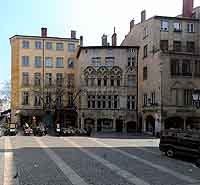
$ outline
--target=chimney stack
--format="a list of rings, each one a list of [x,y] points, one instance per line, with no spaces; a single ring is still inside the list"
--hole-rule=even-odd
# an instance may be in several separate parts
[[[112,36],[112,46],[117,46],[117,34],[115,32],[115,26],[114,28],[114,32]]]
[[[42,27],[41,30],[41,37],[47,37],[47,28]]]
[[[107,46],[108,44],[107,39],[107,35],[103,34],[102,38],[101,36],[102,42],[102,46]]]
[[[141,13],[141,23],[145,21],[146,19],[146,10],[143,10]]]
[[[76,39],[76,31],[75,30],[71,30],[71,39]]]
[[[80,45],[82,48],[83,44],[83,36],[80,36]]]
[[[130,32],[134,26],[135,22],[135,20],[133,18],[130,23]]]
[[[193,5],[194,4],[193,0],[183,0],[183,9],[182,16],[185,17],[192,17]]]

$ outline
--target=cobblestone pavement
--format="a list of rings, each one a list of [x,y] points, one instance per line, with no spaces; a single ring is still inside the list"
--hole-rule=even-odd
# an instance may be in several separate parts
[[[20,185],[94,185],[129,185],[133,184],[138,185],[200,185],[200,168],[195,167],[192,163],[180,160],[170,159],[162,155],[158,148],[159,139],[136,137],[132,138],[119,136],[121,138],[113,137],[108,138],[104,137],[93,137],[89,138],[85,137],[50,137],[52,136],[36,137],[15,136],[9,138],[11,142],[16,174],[13,178],[17,178]],[[0,137],[0,185],[4,183],[3,178],[5,152],[4,147],[5,137]],[[6,185],[15,184],[13,183],[7,183]]]

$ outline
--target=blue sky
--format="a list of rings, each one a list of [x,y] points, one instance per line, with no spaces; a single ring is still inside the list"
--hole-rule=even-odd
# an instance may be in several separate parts
[[[170,0],[166,1],[160,0],[117,0],[0,0],[0,22],[1,26],[0,33],[0,82],[6,80],[10,80],[10,47],[9,38],[15,34],[36,35],[40,35],[40,27],[47,27],[49,36],[69,37],[71,29],[77,30],[77,36],[84,35],[84,45],[101,45],[101,37],[103,33],[107,34],[110,39],[113,31],[113,27],[116,26],[116,31],[118,35],[118,44],[120,44],[125,35],[129,30],[129,23],[132,18],[135,18],[136,23],[140,21],[140,13],[143,9],[147,9],[147,17],[150,17],[154,15],[158,15],[175,16],[181,13],[182,9],[182,0]],[[195,1],[195,6],[200,6],[200,2]]]

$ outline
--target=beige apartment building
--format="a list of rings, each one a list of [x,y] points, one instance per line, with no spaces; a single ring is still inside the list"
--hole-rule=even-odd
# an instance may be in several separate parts
[[[96,132],[133,132],[137,130],[137,58],[139,47],[125,46],[116,46],[116,35],[114,35],[112,41],[112,46],[110,46],[104,42],[103,46],[98,46],[80,47],[77,57],[77,87],[81,90],[79,102],[80,105],[78,110],[79,120],[79,127],[86,128],[89,126],[93,127]]]
[[[38,121],[45,118],[49,125],[54,123],[55,119],[51,112],[55,112],[55,110],[64,110],[69,104],[75,86],[74,80],[75,76],[76,54],[77,47],[80,43],[80,40],[76,38],[76,32],[71,30],[71,37],[69,38],[51,37],[47,35],[47,28],[41,28],[41,36],[37,36],[15,35],[10,38],[12,62],[11,63],[11,99],[12,121],[21,124],[25,122],[31,123],[32,116],[35,116]],[[68,116],[68,123],[73,125],[76,121],[75,116]],[[60,122],[65,121],[64,113],[58,117]]]
[[[139,75],[139,97],[139,118],[143,131],[152,134],[159,133],[161,129],[176,128],[200,129],[200,111],[194,104],[192,96],[194,91],[200,88],[200,36],[200,7],[193,8],[193,0],[183,0],[183,14],[176,17],[155,16],[146,20],[146,12],[142,10],[141,17],[141,22],[135,25],[133,19],[130,23],[130,31],[126,36],[121,45],[126,46],[138,45],[141,49],[139,55],[138,67]]]

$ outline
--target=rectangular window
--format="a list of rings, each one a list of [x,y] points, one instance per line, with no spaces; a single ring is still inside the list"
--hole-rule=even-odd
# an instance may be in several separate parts
[[[47,67],[53,67],[53,61],[52,57],[45,57],[45,67],[49,68]]]
[[[114,86],[114,79],[113,78],[115,77],[111,77],[110,81],[110,85],[113,86]]]
[[[128,75],[127,79],[128,77],[127,82],[127,84],[129,87],[133,87],[135,84],[135,78],[136,80],[135,75]]]
[[[71,58],[69,58],[68,61],[68,68],[74,68],[74,60]]]
[[[41,49],[42,47],[41,41],[35,41],[35,48],[37,49]]]
[[[99,66],[101,63],[101,57],[92,57],[91,61],[94,66]]]
[[[135,57],[128,57],[128,68],[130,66],[134,66],[135,65],[135,61],[136,61]]]
[[[148,56],[148,45],[145,45],[143,49],[143,56],[144,58]]]
[[[151,95],[151,104],[154,105],[155,105],[156,102],[155,97],[155,92],[152,92]]]
[[[183,60],[182,63],[182,72],[183,76],[192,76],[191,63],[191,61],[189,60]]]
[[[195,63],[195,74],[194,72],[195,77],[200,77],[200,60],[196,60]]]
[[[60,106],[58,107],[62,106],[62,102],[63,96],[59,95],[56,97],[56,105],[57,107]]]
[[[51,92],[47,92],[46,95],[46,102],[45,100],[46,106],[50,108],[51,107],[51,103],[52,97]]]
[[[34,106],[40,106],[41,104],[40,96],[36,95],[34,97]]]
[[[161,20],[161,30],[164,31],[168,31],[169,29],[169,22],[165,20]]]
[[[27,72],[23,72],[22,75],[22,85],[26,86],[29,85],[29,73]]]
[[[101,107],[101,96],[97,96],[97,108],[100,109]]]
[[[173,23],[174,32],[181,32],[182,31],[181,24],[182,23],[176,22]]]
[[[64,44],[62,43],[56,43],[56,50],[63,50],[64,48]]]
[[[91,96],[89,94],[87,98],[88,100],[88,108],[91,108]]]
[[[105,61],[106,66],[112,67],[114,64],[114,57],[107,57],[106,56]]]
[[[106,96],[102,96],[102,108],[105,109],[106,107]]]
[[[95,108],[96,107],[95,100],[95,96],[92,96],[92,108]]]
[[[56,84],[60,86],[64,85],[63,84],[63,74],[61,73],[56,73]]]
[[[108,108],[111,109],[112,107],[112,97],[110,96],[108,96]]]
[[[194,52],[195,50],[195,42],[191,41],[187,41],[186,44],[186,48],[187,52]]]
[[[98,86],[101,86],[101,79],[97,79],[97,82]]]
[[[163,51],[168,51],[168,40],[160,40],[160,49]]]
[[[135,108],[135,96],[127,96],[127,109],[132,110],[136,109]]]
[[[147,80],[148,75],[147,66],[143,67],[143,80]]]
[[[180,52],[182,50],[181,45],[181,41],[173,41],[173,50],[177,52]]]
[[[184,105],[192,105],[192,90],[190,89],[185,89],[184,92]]]
[[[56,57],[56,68],[63,68],[64,67],[63,60],[64,60],[63,57]]]
[[[41,67],[41,56],[35,56],[35,62],[34,63],[35,67]]]
[[[29,66],[29,56],[22,56],[22,66]]]
[[[69,43],[68,46],[68,51],[70,52],[74,52],[75,50],[75,44]]]
[[[41,84],[41,73],[37,73],[39,72],[35,73],[34,74],[34,85],[36,86],[40,86]]]
[[[148,103],[148,98],[147,94],[144,94],[143,97],[143,104],[145,107]]]
[[[46,49],[52,49],[52,42],[46,42]]]
[[[144,38],[143,36],[144,40],[148,35],[148,28],[146,26],[144,29],[144,34],[143,32]]]
[[[177,59],[171,59],[170,64],[171,62],[170,66],[171,64],[171,76],[179,76],[181,74],[180,67],[180,61]]]
[[[45,76],[45,84],[48,86],[52,85],[52,73],[46,73]]]
[[[108,78],[104,77],[104,86],[107,86],[107,79]]]
[[[29,93],[27,92],[23,92],[22,95],[22,105],[28,105],[29,103]]]
[[[188,23],[187,26],[187,32],[190,33],[194,33],[194,24],[192,23]]]
[[[22,48],[29,48],[29,41],[23,40],[22,43]]]
[[[117,109],[118,107],[118,95],[115,95],[114,98],[114,109]]]
[[[121,85],[121,81],[120,77],[117,77],[117,86],[119,87]]]

